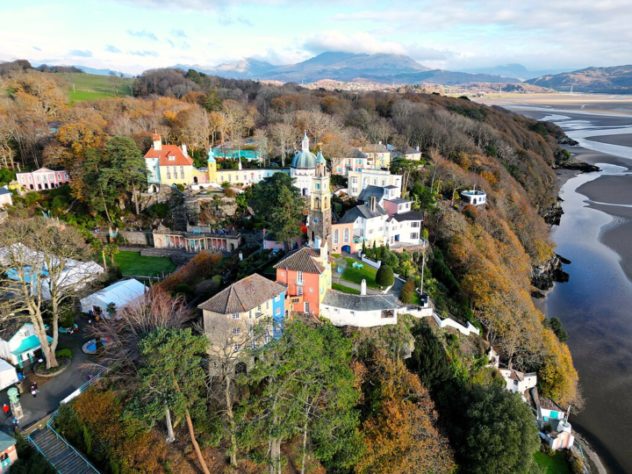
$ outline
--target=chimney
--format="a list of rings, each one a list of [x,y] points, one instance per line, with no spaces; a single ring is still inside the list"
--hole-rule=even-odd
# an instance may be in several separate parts
[[[161,146],[162,144],[160,135],[156,133],[154,133],[152,137],[153,143],[153,148],[156,150],[160,151],[162,147]]]
[[[366,296],[366,287],[367,289],[366,280],[364,279],[362,279],[361,284],[361,291],[360,289],[361,296]]]
[[[369,200],[370,209],[372,212],[376,212],[377,208],[377,199],[375,196],[371,196]]]
[[[187,147],[186,144],[182,144],[181,147],[183,154],[188,157]]]

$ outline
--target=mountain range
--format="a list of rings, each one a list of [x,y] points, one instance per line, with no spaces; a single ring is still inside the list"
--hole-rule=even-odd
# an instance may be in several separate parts
[[[624,66],[602,67],[591,67],[575,71],[562,73],[553,75],[547,75],[526,81],[530,84],[562,91],[622,94],[632,94],[632,65],[622,65]]]
[[[324,52],[316,56],[296,64],[284,65],[276,65],[260,60],[249,58],[232,63],[221,64],[213,68],[209,68],[196,65],[176,65],[181,69],[194,69],[208,74],[237,79],[274,80],[285,82],[314,82],[325,79],[341,81],[356,81],[360,80],[385,83],[402,83],[409,84],[422,82],[449,85],[484,82],[499,83],[515,83],[520,81],[514,77],[506,77],[494,74],[458,72],[427,68],[408,56],[383,53],[371,54],[340,52]]]

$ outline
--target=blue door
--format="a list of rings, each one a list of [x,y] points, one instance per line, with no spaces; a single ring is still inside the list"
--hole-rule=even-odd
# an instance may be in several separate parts
[[[342,252],[351,253],[351,249],[349,245],[346,245],[342,246]]]

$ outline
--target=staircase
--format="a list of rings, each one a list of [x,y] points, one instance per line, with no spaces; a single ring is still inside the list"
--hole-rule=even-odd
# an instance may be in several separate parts
[[[97,474],[100,472],[93,466],[87,460],[50,426],[46,426],[34,432],[29,436],[29,440],[54,468],[59,474]]]

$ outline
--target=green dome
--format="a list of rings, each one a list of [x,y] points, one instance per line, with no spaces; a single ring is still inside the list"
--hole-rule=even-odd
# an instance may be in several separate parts
[[[314,169],[316,166],[317,159],[316,155],[309,150],[309,139],[306,133],[305,134],[302,141],[302,147],[301,151],[297,151],[293,158],[290,166],[293,168],[304,169]]]

